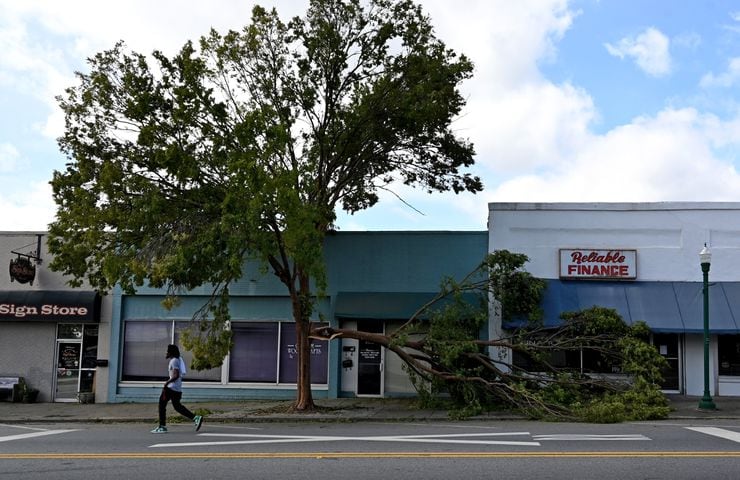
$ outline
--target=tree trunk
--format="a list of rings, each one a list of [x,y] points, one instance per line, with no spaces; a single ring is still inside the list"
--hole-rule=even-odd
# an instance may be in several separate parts
[[[315,406],[312,395],[311,387],[310,368],[310,340],[309,336],[310,330],[311,301],[308,275],[299,271],[299,288],[298,292],[292,294],[293,313],[295,322],[296,332],[296,349],[298,354],[297,389],[297,396],[295,405],[295,409],[299,411],[304,411],[313,410]]]

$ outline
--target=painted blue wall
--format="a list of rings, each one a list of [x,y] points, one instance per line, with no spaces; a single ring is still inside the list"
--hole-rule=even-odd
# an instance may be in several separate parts
[[[341,232],[326,237],[326,261],[330,291],[335,293],[340,291],[391,292],[435,292],[439,290],[440,282],[445,276],[461,279],[480,264],[488,251],[488,232]]]

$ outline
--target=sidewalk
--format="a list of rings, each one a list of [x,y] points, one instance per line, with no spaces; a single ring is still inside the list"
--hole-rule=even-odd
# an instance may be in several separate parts
[[[299,422],[303,421],[320,422],[397,421],[449,421],[446,410],[416,409],[413,399],[383,399],[345,398],[340,399],[316,399],[319,411],[310,413],[292,413],[287,411],[290,401],[249,400],[234,402],[215,402],[185,403],[192,410],[205,410],[207,422],[233,423],[246,422]],[[156,422],[157,406],[153,403],[90,404],[66,403],[40,403],[32,404],[0,402],[0,423],[119,422]],[[674,395],[668,395],[672,409],[669,419],[693,419],[702,420],[725,419],[740,419],[740,397],[713,397],[718,410],[712,411],[699,411],[698,406],[700,398]],[[521,416],[507,412],[492,412],[468,419],[478,421],[522,420]],[[168,406],[168,414],[174,419],[178,415]]]

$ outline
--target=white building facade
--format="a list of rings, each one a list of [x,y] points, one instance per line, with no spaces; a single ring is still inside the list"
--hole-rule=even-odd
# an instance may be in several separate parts
[[[654,203],[489,203],[489,251],[504,250],[525,254],[531,259],[525,267],[531,274],[548,281],[543,304],[545,325],[557,325],[561,312],[584,309],[596,305],[616,309],[628,323],[643,320],[650,326],[653,342],[671,366],[665,373],[664,391],[702,396],[704,384],[702,275],[699,254],[705,244],[711,249],[712,257],[709,275],[710,391],[711,395],[740,396],[740,203],[688,202],[661,202]],[[493,330],[506,329],[508,325],[494,325]]]

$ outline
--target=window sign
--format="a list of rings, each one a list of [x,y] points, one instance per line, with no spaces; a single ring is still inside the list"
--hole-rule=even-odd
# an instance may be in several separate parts
[[[636,250],[610,250],[588,249],[562,249],[559,251],[560,257],[560,278],[569,279],[627,280],[636,279]]]
[[[279,383],[297,383],[297,365],[298,353],[296,347],[296,332],[294,323],[282,322],[281,327],[280,356],[280,360]],[[326,384],[328,379],[328,342],[324,340],[310,339],[310,375],[312,384]]]
[[[57,368],[62,369],[71,370],[80,368],[80,363],[81,343],[61,343],[59,349],[58,363]]]

